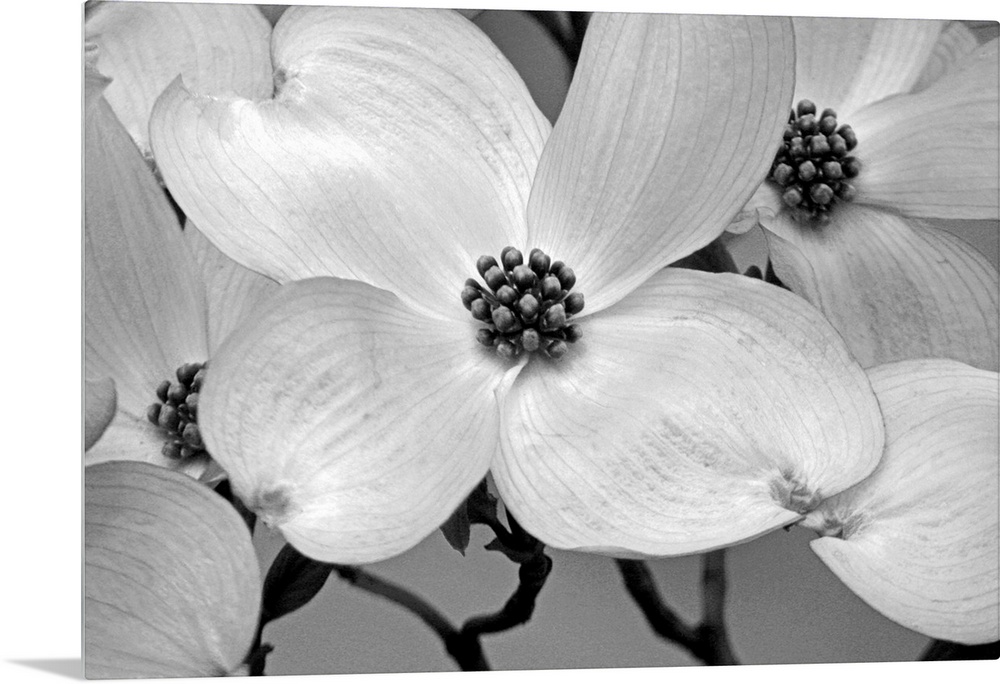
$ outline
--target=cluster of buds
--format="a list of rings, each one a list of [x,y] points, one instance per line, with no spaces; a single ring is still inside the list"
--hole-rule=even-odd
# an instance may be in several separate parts
[[[156,392],[159,402],[150,405],[147,411],[147,419],[167,433],[167,438],[162,449],[163,455],[171,459],[188,459],[206,453],[197,423],[197,414],[199,394],[206,372],[207,363],[186,363],[176,370],[177,383],[165,380],[157,387]]]
[[[485,288],[475,279],[467,279],[461,294],[462,302],[476,320],[482,321],[488,327],[478,330],[477,339],[483,345],[494,348],[499,355],[509,359],[525,353],[540,351],[557,360],[566,353],[569,344],[577,341],[582,335],[580,327],[567,321],[584,308],[584,298],[581,292],[570,292],[577,281],[573,270],[560,261],[553,262],[542,250],[536,248],[530,252],[527,264],[518,248],[508,246],[502,250],[499,263],[493,256],[484,255],[477,260],[477,269],[486,284]]]
[[[769,179],[784,189],[782,197],[785,204],[800,215],[816,220],[825,220],[835,201],[851,201],[857,192],[849,180],[859,175],[861,164],[857,158],[847,154],[857,146],[857,137],[849,125],[839,125],[834,109],[826,109],[817,117],[815,104],[808,100],[801,100],[791,113],[783,135],[783,145],[775,157]]]

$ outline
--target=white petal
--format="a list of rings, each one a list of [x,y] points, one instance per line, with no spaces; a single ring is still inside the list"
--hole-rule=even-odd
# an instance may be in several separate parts
[[[245,268],[222,253],[202,234],[192,222],[187,221],[184,231],[185,240],[200,267],[206,289],[208,312],[208,341],[210,353],[218,348],[227,335],[244,319],[254,314],[263,298],[277,291],[278,283],[265,276]]]
[[[85,25],[85,39],[99,46],[97,68],[112,79],[105,96],[145,156],[150,153],[148,135],[149,117],[156,99],[174,78],[182,73],[186,84],[196,92],[217,93],[230,92],[249,98],[269,97],[273,90],[271,65],[268,51],[270,25],[256,7],[248,5],[223,4],[105,2],[89,7]]]
[[[925,89],[941,78],[946,73],[962,58],[977,48],[978,42],[971,30],[961,21],[952,21],[945,28],[939,36],[932,53],[911,92],[917,92]]]
[[[992,40],[956,63],[945,76],[924,91],[879,102],[858,112],[850,122],[860,140],[855,153],[862,163],[862,170],[857,179],[858,202],[886,206],[912,216],[963,219],[999,218],[1000,214],[1000,91],[998,71],[998,40]]]
[[[583,321],[583,337],[558,364],[532,361],[517,378],[502,407],[502,455],[491,468],[503,500],[523,526],[547,544],[560,548],[594,551],[620,556],[690,554],[745,541],[797,520],[824,494],[840,491],[860,480],[875,467],[883,446],[882,421],[868,381],[835,332],[812,306],[784,290],[747,277],[667,268],[613,307]]]
[[[653,15],[649,14],[595,14],[588,28],[583,50],[564,108],[541,161],[528,210],[531,243],[572,267],[587,299],[587,313],[595,312],[622,298],[658,269],[700,248],[719,235],[766,175],[787,116],[793,72],[793,43],[789,21],[775,18]]]
[[[147,405],[155,400],[154,390],[162,380],[172,378],[177,367],[187,362],[204,360],[207,356],[204,290],[195,263],[185,245],[174,211],[135,146],[99,92],[99,75],[88,69],[88,80],[96,85],[88,94],[84,132],[85,154],[85,360],[87,377],[111,377],[116,384],[119,410],[143,420]]]
[[[998,575],[1000,524],[998,517],[998,429],[1000,406],[998,373],[983,371],[950,361],[922,360],[879,366],[870,373],[886,421],[886,454],[874,473],[860,484],[827,501],[809,517],[813,526],[832,534],[812,542],[812,548],[850,588],[873,607],[900,624],[933,637],[968,644],[996,641],[1000,636],[1000,581]]]
[[[117,397],[114,382],[110,377],[96,380],[85,380],[84,391],[85,412],[84,421],[84,450],[89,449],[102,435],[115,414],[117,406]]]
[[[955,236],[925,223],[870,208],[850,205],[838,207],[830,223],[819,227],[795,222],[784,213],[765,229],[774,270],[783,283],[818,307],[844,338],[863,367],[900,360],[929,357],[949,357],[992,371],[1000,366],[1000,336],[998,318],[1000,299],[997,271],[982,254]]]
[[[917,82],[934,51],[938,37],[947,22],[937,21],[870,19],[847,19],[823,17],[796,17],[794,21],[797,57],[795,99],[810,99],[821,110],[828,107],[835,109],[841,122],[854,125],[853,114],[861,107],[898,93],[909,92]]]
[[[127,678],[221,676],[238,668],[251,645],[258,617],[261,585],[258,563],[246,525],[234,509],[210,489],[176,473],[142,463],[118,462],[89,467],[85,470],[85,557],[84,655],[87,678]]]
[[[514,70],[476,26],[453,11],[295,7],[284,13],[275,29],[272,46],[279,86],[275,99],[259,103],[230,97],[198,97],[176,81],[158,102],[151,129],[154,150],[171,192],[200,229],[230,257],[281,282],[320,275],[355,278],[390,290],[417,309],[445,316],[466,316],[458,297],[465,279],[475,275],[475,261],[482,253],[497,254],[506,244],[524,245],[526,235],[524,211],[532,177],[549,127]]]
[[[765,181],[758,188],[750,199],[735,217],[727,228],[728,234],[741,235],[762,224],[773,220],[784,207],[781,197],[781,193],[773,183]]]
[[[475,326],[470,323],[439,322],[414,312],[389,293],[355,281],[322,278],[286,284],[258,313],[229,336],[214,358],[200,399],[199,422],[210,452],[228,472],[235,491],[267,523],[278,527],[289,541],[305,555],[331,562],[371,562],[404,552],[440,526],[485,474],[496,447],[499,420],[494,392],[506,368],[495,353],[475,342]]]

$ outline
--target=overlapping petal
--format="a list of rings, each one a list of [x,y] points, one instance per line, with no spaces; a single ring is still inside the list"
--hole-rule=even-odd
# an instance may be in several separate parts
[[[84,403],[85,407],[84,424],[84,450],[89,449],[102,435],[114,416],[117,408],[117,397],[114,382],[110,377],[96,380],[85,380],[84,391]]]
[[[559,365],[532,362],[519,374],[502,407],[502,453],[491,469],[503,499],[520,523],[550,546],[615,554],[661,556],[693,553],[744,541],[795,521],[821,497],[841,491],[860,480],[876,466],[884,441],[877,403],[865,375],[819,312],[798,297],[762,282],[740,276],[665,269],[617,305],[583,321],[584,337]]]
[[[325,278],[288,283],[254,316],[229,337],[215,356],[201,396],[199,420],[209,450],[229,474],[234,490],[264,521],[279,528],[293,546],[315,559],[340,562],[365,562],[383,559],[408,549],[439,526],[486,473],[498,440],[498,417],[494,392],[504,373],[495,354],[476,343],[473,322],[436,321],[414,312],[391,293],[354,281]]]
[[[186,245],[172,208],[132,141],[100,93],[104,80],[89,65],[84,137],[85,149],[85,377],[113,379],[117,391],[118,413],[108,432],[120,421],[146,425],[145,410],[155,398],[154,390],[162,380],[172,377],[177,367],[186,362],[204,360],[207,356],[205,296],[201,280]],[[102,439],[87,454],[88,462],[102,461]],[[153,453],[134,453],[134,457],[165,463],[157,446]]]
[[[940,34],[948,22],[916,20],[846,19],[823,17],[795,17],[794,22],[796,46],[795,100],[809,99],[822,109],[829,107],[836,110],[839,118],[853,125],[852,114],[865,105],[895,94],[909,92],[918,82],[925,67],[934,53]]]
[[[938,80],[951,69],[953,65],[978,47],[978,42],[976,37],[968,27],[961,21],[952,21],[941,31],[936,44],[917,81],[910,92],[917,92],[925,89]]]
[[[271,65],[268,47],[271,27],[261,12],[253,5],[221,4],[118,2],[101,2],[88,8],[85,26],[85,40],[99,45],[97,68],[113,79],[105,94],[108,101],[142,152],[149,155],[148,122],[155,100],[178,74],[183,74],[186,83],[194,92],[231,93],[253,99],[269,97],[273,91]]]
[[[856,152],[864,167],[857,180],[858,202],[890,207],[912,216],[958,219],[1000,218],[1000,90],[998,86],[998,40],[994,39],[957,61],[945,76],[923,91],[878,102],[860,110],[849,120],[860,140]]]
[[[87,678],[123,678],[221,676],[238,669],[252,644],[260,603],[260,578],[258,564],[246,525],[232,507],[208,488],[183,475],[144,463],[120,461],[85,468],[85,495],[84,655]]]
[[[937,638],[969,644],[992,642],[1000,638],[1000,580],[998,576],[1000,526],[998,492],[998,424],[1000,420],[999,375],[944,360],[921,360],[876,367],[870,375],[885,417],[887,443],[885,455],[875,472],[860,484],[827,501],[809,517],[812,526],[830,535],[811,542],[814,550],[851,589],[883,614],[907,627]]]
[[[984,369],[997,370],[1000,365],[1000,335],[998,317],[1000,298],[997,271],[982,254],[955,236],[924,223],[862,206],[839,206],[836,220],[818,229],[810,225],[799,224],[784,214],[770,222],[766,234],[774,271],[785,284],[818,307],[843,336],[857,359],[865,367],[906,359],[929,357],[950,357]]]
[[[158,102],[150,129],[154,150],[167,183],[187,214],[218,247],[243,264],[282,282],[320,274],[354,278],[391,290],[415,308],[439,316],[467,315],[458,302],[461,283],[474,272],[475,259],[509,244],[524,244],[526,236],[524,206],[548,127],[513,68],[477,28],[455,12],[404,9],[292,8],[283,14],[271,38],[277,85],[275,99],[256,103],[241,98],[198,96],[176,81]]]
[[[787,20],[773,18],[608,14],[597,14],[590,23],[578,68],[559,120],[544,153],[528,208],[530,244],[571,265],[588,300],[587,313],[593,313],[619,300],[657,270],[713,240],[756,188],[770,164],[790,105],[794,55],[791,27]]]

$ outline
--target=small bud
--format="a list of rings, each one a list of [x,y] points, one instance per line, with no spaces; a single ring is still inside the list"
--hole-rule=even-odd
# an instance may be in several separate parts
[[[522,296],[518,303],[518,308],[522,319],[527,323],[532,323],[536,318],[540,309],[540,304],[537,298],[533,295],[529,293]]]
[[[558,298],[562,289],[561,284],[557,276],[549,275],[542,279],[540,289],[540,293],[544,301]]]
[[[517,319],[511,310],[502,306],[495,309],[492,313],[492,321],[498,330],[505,333],[514,331],[518,324]]]
[[[834,199],[834,191],[827,185],[823,183],[819,183],[810,187],[810,198],[816,203],[822,205],[827,205]]]
[[[165,430],[172,431],[176,429],[180,419],[176,408],[168,404],[161,407],[159,418],[159,426]]]
[[[793,168],[789,164],[782,163],[776,166],[772,173],[772,177],[774,181],[783,186],[786,186],[795,180]]]
[[[835,131],[845,140],[848,151],[853,150],[858,141],[856,135],[851,126],[845,124]]]
[[[832,154],[838,157],[842,157],[846,154],[847,150],[846,142],[843,137],[836,133],[833,134],[826,137]]]
[[[812,180],[816,176],[817,170],[812,161],[807,160],[798,165],[798,176],[802,181],[807,182]]]
[[[841,164],[845,177],[852,178],[857,177],[861,170],[861,163],[856,157],[847,157],[841,161]]]
[[[790,124],[786,124],[783,134],[783,140],[787,141],[796,136],[798,132],[794,125]]]
[[[187,408],[189,413],[192,417],[196,417],[197,413],[199,398],[199,392],[193,392],[188,395],[185,404]]]
[[[517,349],[514,344],[502,338],[496,345],[496,351],[502,358],[509,359],[513,359],[517,354]]]
[[[799,137],[795,137],[788,143],[788,154],[794,158],[801,158],[806,156],[805,144],[803,138]]]
[[[824,177],[829,180],[840,180],[843,176],[843,172],[840,164],[835,161],[829,161],[822,164],[822,168]]]
[[[793,186],[787,189],[786,189],[782,196],[782,199],[786,205],[793,208],[799,206],[803,199],[803,195],[797,186]]]
[[[541,326],[543,330],[555,330],[564,326],[566,322],[566,313],[562,304],[555,304],[548,309],[542,316],[542,322]]]
[[[180,459],[186,459],[190,458],[196,454],[200,450],[190,445],[184,444],[180,447]]]
[[[481,277],[485,278],[486,273],[493,267],[498,266],[496,259],[489,255],[482,255],[477,261],[477,270]]]
[[[835,117],[829,116],[825,116],[819,120],[819,132],[824,135],[829,135],[834,133],[837,127],[837,121]]]
[[[169,380],[163,380],[158,386],[156,390],[156,394],[160,401],[164,403],[169,399],[167,394],[170,388],[171,384]]]
[[[158,425],[159,417],[162,404],[156,403],[150,405],[147,409],[146,415],[148,420],[154,425]]]
[[[566,342],[561,340],[554,340],[546,347],[545,351],[550,358],[559,359],[568,351],[568,346]]]
[[[810,135],[817,131],[818,125],[814,114],[801,115],[797,122],[797,126],[801,130],[803,134]]]
[[[521,345],[527,352],[533,352],[537,350],[541,343],[541,337],[535,329],[530,328],[523,331],[520,338]]]
[[[556,275],[561,285],[562,289],[571,290],[576,282],[576,277],[574,271],[566,265],[556,273]]]
[[[564,330],[567,342],[574,343],[582,338],[582,330],[580,326],[575,324],[573,324],[566,327]]]
[[[549,256],[545,254],[542,250],[536,248],[531,251],[529,258],[529,266],[538,278],[543,278],[548,272],[551,264],[551,260]]]
[[[484,328],[477,330],[476,340],[481,344],[488,347],[492,347],[497,335],[494,331]]]
[[[799,117],[802,117],[806,115],[815,115],[816,111],[816,105],[811,101],[803,98],[797,105],[796,110]]]
[[[830,147],[825,135],[814,135],[809,140],[808,148],[811,155],[815,157],[825,155],[830,152]]]
[[[524,292],[534,287],[537,281],[536,275],[529,266],[521,264],[516,266],[513,270],[511,279],[515,287],[522,292]]]
[[[583,310],[584,306],[584,295],[580,292],[573,292],[568,295],[564,301],[563,304],[567,316],[571,316],[576,314]]]
[[[477,289],[481,289],[479,282],[472,278],[468,278],[464,283],[464,287],[472,287]]]
[[[502,286],[509,284],[503,272],[498,266],[494,265],[488,270],[484,276],[484,279],[487,285],[495,292]]]
[[[470,286],[467,286],[462,289],[461,298],[462,302],[466,309],[471,310],[472,303],[478,299],[481,299],[482,295],[480,288],[474,288]]]
[[[181,444],[175,441],[165,442],[161,450],[162,455],[172,460],[179,460],[181,457]]]
[[[509,246],[504,248],[501,254],[501,262],[506,271],[512,271],[517,266],[523,264],[523,255],[518,249]]]
[[[482,321],[491,321],[491,306],[483,299],[478,299],[472,303],[470,308],[473,318]]]
[[[177,369],[176,374],[178,381],[184,385],[189,386],[197,372],[201,369],[201,364],[193,363],[186,363]]]
[[[198,371],[193,380],[191,386],[191,390],[194,392],[199,392],[204,382],[207,372],[207,363]]]
[[[836,112],[831,108],[825,108],[822,112],[820,116],[821,120],[828,117],[837,118]]]
[[[186,443],[198,449],[204,447],[198,426],[193,422],[187,424],[183,429],[181,436]]]
[[[856,195],[856,191],[853,185],[846,182],[841,182],[836,190],[836,194],[842,201],[852,201]]]
[[[167,394],[169,401],[176,405],[182,404],[186,398],[188,391],[183,385],[177,384],[172,384]]]
[[[555,261],[550,264],[549,272],[555,275],[566,265],[561,261]]]
[[[506,307],[512,307],[518,300],[518,293],[514,288],[508,285],[503,285],[497,290],[496,294],[497,300]]]

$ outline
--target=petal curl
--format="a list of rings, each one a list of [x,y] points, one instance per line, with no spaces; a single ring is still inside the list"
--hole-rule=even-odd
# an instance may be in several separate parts
[[[279,285],[269,278],[246,268],[229,258],[214,246],[191,221],[187,221],[184,231],[185,240],[200,268],[206,289],[208,313],[208,337],[209,355],[220,346],[225,337],[245,318],[252,315],[263,299],[276,291]]]
[[[745,541],[798,520],[821,496],[844,490],[872,471],[883,449],[883,429],[877,403],[866,377],[835,332],[813,307],[790,293],[752,278],[666,268],[612,308],[583,321],[583,338],[558,365],[529,362],[502,404],[502,453],[491,469],[503,500],[523,526],[550,546],[623,556],[663,556],[696,553]]]
[[[524,245],[526,234],[524,211],[534,169],[549,127],[513,68],[476,26],[452,10],[295,7],[284,13],[273,33],[272,48],[279,85],[275,99],[257,103],[230,97],[198,97],[176,81],[158,102],[150,128],[154,149],[166,181],[183,209],[215,244],[237,261],[280,282],[322,275],[354,278],[391,290],[415,308],[439,316],[465,316],[458,295],[481,254],[497,254],[506,244]]]
[[[931,55],[911,92],[918,92],[927,88],[949,71],[955,63],[977,48],[978,42],[971,30],[961,21],[951,21],[940,34]]]
[[[960,239],[929,224],[862,206],[839,206],[829,224],[818,227],[800,224],[783,214],[769,224],[765,233],[775,273],[786,285],[818,307],[841,334],[863,367],[900,360],[930,357],[953,358],[984,369],[997,370],[1000,360],[1000,335],[997,315],[1000,299],[997,270],[983,255]]]
[[[853,113],[864,106],[895,94],[909,92],[918,81],[934,50],[946,22],[940,21],[885,19],[847,19],[823,17],[795,17],[794,22],[797,58],[795,100],[810,99],[821,109],[829,107],[836,110],[840,119],[853,125]]]
[[[210,452],[229,474],[234,490],[266,523],[278,527],[293,546],[310,557],[331,562],[372,562],[403,552],[439,527],[486,473],[497,443],[498,417],[494,392],[505,370],[494,353],[476,343],[473,323],[439,322],[412,311],[391,294],[356,281],[321,278],[287,284],[227,339],[214,358],[199,402],[199,422]]]
[[[922,92],[888,99],[862,109],[850,120],[859,140],[855,153],[862,163],[862,170],[857,179],[857,202],[890,207],[910,216],[956,219],[1000,219],[1000,73],[998,69],[998,46],[1000,40],[995,39],[977,49],[955,64],[945,76]]]
[[[260,603],[261,582],[257,559],[245,523],[232,507],[210,489],[182,475],[143,463],[123,461],[88,467],[85,471],[85,577],[84,657],[87,678],[130,678],[218,676],[231,673],[240,665],[253,640]]]
[[[88,450],[102,435],[115,414],[117,406],[117,396],[114,382],[110,377],[94,380],[85,380],[84,391],[84,451]]]
[[[595,14],[588,28],[580,61],[564,107],[542,159],[528,209],[530,243],[572,266],[588,299],[586,314],[594,313],[622,298],[658,269],[698,249],[717,237],[765,176],[785,122],[790,102],[794,54],[789,20],[761,17],[727,17],[636,14]]]
[[[116,384],[119,410],[142,420],[147,406],[155,398],[154,390],[162,380],[172,377],[177,367],[186,362],[204,360],[207,355],[204,288],[171,206],[126,131],[100,93],[98,74],[88,65],[87,80],[96,87],[88,87],[84,135],[85,235],[85,360],[87,377],[111,377]]]
[[[95,5],[87,14],[84,39],[99,46],[97,68],[113,80],[106,93],[109,103],[144,155],[150,155],[148,135],[149,119],[155,100],[179,73],[195,92],[216,93],[230,92],[249,98],[269,97],[273,89],[271,64],[268,52],[270,25],[259,10],[252,5],[173,3],[107,2]]]
[[[943,360],[918,360],[879,366],[869,373],[886,421],[886,452],[876,471],[860,484],[823,503],[809,518],[810,526],[829,535],[810,543],[815,552],[855,593],[883,614],[905,626],[935,638],[968,644],[987,643],[1000,639],[1000,580],[998,574],[1000,523],[998,515],[998,430],[1000,407],[998,374]]]

